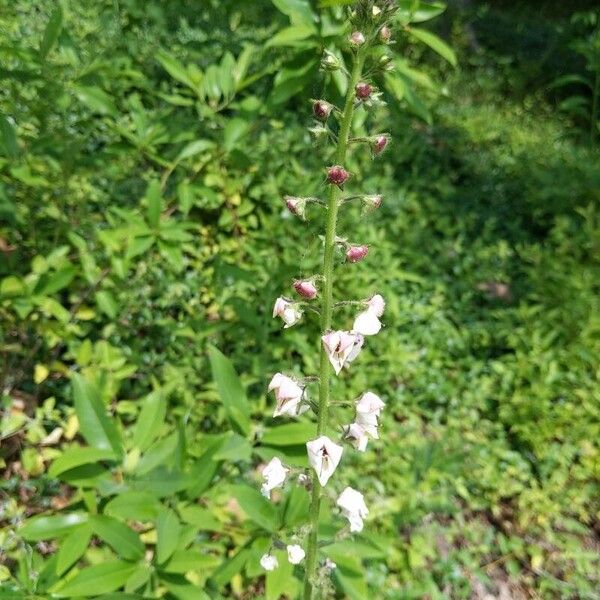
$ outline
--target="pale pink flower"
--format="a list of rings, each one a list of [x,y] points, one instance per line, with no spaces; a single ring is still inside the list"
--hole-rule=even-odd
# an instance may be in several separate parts
[[[302,413],[308,406],[300,406],[304,396],[304,387],[299,385],[295,380],[281,373],[276,373],[273,377],[269,385],[268,391],[274,391],[277,404],[273,416],[276,417],[283,415],[297,416]]]
[[[321,486],[325,486],[338,465],[340,461],[343,451],[343,447],[336,444],[326,436],[322,436],[306,443],[309,463],[314,469]]]
[[[288,328],[296,324],[302,318],[302,312],[297,305],[297,304],[282,297],[278,297],[275,302],[273,310],[273,318],[279,317],[283,320],[285,324],[284,328]]]
[[[367,433],[363,427],[357,423],[352,423],[344,428],[344,438],[350,441],[350,442],[357,450],[361,452],[365,452],[368,442],[368,437]]]
[[[367,301],[367,309],[356,316],[353,326],[354,331],[363,335],[375,335],[381,330],[381,323],[378,318],[382,316],[385,308],[385,301],[381,295],[377,294]]]
[[[385,405],[385,404],[377,395],[369,391],[363,394],[359,400],[355,403],[356,413],[355,422],[363,428],[365,432],[374,439],[378,439],[378,418]]]
[[[261,487],[261,492],[263,496],[270,499],[270,494],[271,490],[281,486],[284,482],[289,469],[284,467],[280,459],[275,457],[262,469],[262,474],[265,480]]]
[[[380,29],[379,36],[380,40],[385,43],[389,42],[389,41],[391,37],[391,30],[388,26],[384,26]]]
[[[369,511],[365,504],[363,495],[359,492],[350,487],[346,487],[338,498],[336,504],[341,508],[342,512],[349,522],[351,532],[360,532],[363,528],[363,519],[367,517]]]
[[[301,296],[308,299],[314,299],[317,295],[318,291],[313,281],[309,280],[298,280],[293,283],[294,290]]]
[[[353,332],[345,331],[331,331],[322,336],[322,342],[327,353],[329,360],[333,367],[336,374],[338,374],[346,363],[351,362],[358,354],[364,341],[362,335]]]

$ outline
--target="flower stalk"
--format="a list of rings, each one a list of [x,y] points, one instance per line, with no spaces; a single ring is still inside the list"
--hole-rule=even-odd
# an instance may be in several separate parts
[[[321,330],[325,332],[332,328],[334,256],[338,212],[341,191],[338,186],[330,185],[327,206],[327,220],[322,269],[323,285],[321,300]],[[316,471],[312,476],[312,494],[310,508],[310,529],[307,546],[305,569],[304,591],[303,596],[304,600],[312,600],[315,583],[317,557],[318,529],[322,492]],[[364,50],[358,49],[354,56],[354,61],[340,124],[334,163],[342,166],[345,162],[355,103],[355,88],[361,77],[364,60]],[[325,348],[322,344],[320,351],[319,390],[319,399],[317,421],[317,437],[324,434],[328,418],[331,366]]]

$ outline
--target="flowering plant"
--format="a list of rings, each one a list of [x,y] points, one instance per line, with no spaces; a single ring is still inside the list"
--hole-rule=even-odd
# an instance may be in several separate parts
[[[306,442],[308,461],[312,471],[312,480],[303,472],[297,480],[311,492],[310,515],[303,546],[296,544],[287,544],[288,558],[293,565],[305,561],[304,600],[310,600],[327,585],[324,575],[335,566],[327,560],[318,569],[318,523],[325,488],[337,469],[345,451],[345,443],[365,453],[369,439],[378,439],[378,419],[385,403],[372,391],[365,391],[355,402],[355,415],[352,422],[341,426],[341,440],[334,441],[325,434],[329,425],[330,381],[333,372],[337,376],[357,358],[365,342],[365,337],[378,334],[385,305],[383,297],[376,293],[366,300],[334,302],[334,284],[336,253],[341,249],[344,261],[350,268],[367,258],[369,247],[366,243],[351,243],[337,235],[338,210],[349,200],[360,199],[368,210],[378,209],[383,199],[380,194],[362,194],[343,197],[345,186],[357,178],[345,168],[349,145],[367,145],[373,157],[380,156],[389,143],[389,137],[385,132],[359,138],[351,138],[353,117],[356,110],[368,110],[383,103],[370,76],[390,63],[381,51],[391,40],[390,22],[397,8],[391,0],[358,0],[349,13],[350,30],[347,39],[347,48],[351,58],[348,89],[342,109],[325,99],[313,100],[312,112],[317,124],[313,129],[325,134],[334,146],[332,160],[324,169],[328,195],[326,202],[313,198],[286,196],[284,202],[291,213],[304,220],[307,207],[314,203],[325,208],[326,219],[323,256],[321,273],[294,281],[291,285],[300,299],[276,298],[272,316],[281,318],[285,328],[292,327],[302,320],[308,307],[319,306],[321,332],[320,345],[320,367],[318,377],[299,379],[283,373],[276,373],[268,384],[276,399],[274,416],[297,416],[312,408],[316,416],[316,436]],[[369,514],[362,492],[346,486],[334,502],[348,521],[350,533],[363,531],[363,521]],[[275,456],[264,469],[262,491],[269,498],[271,490],[283,485],[291,470]],[[339,304],[355,304],[361,307],[350,329],[334,329],[333,324],[333,311]],[[326,72],[344,67],[327,52],[321,63]],[[269,571],[278,568],[277,558],[268,552],[261,559],[262,568]],[[318,401],[310,402],[307,392],[308,382],[318,380]]]

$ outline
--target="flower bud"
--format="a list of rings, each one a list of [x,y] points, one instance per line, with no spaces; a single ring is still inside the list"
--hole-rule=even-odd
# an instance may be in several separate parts
[[[379,194],[372,195],[367,195],[362,198],[367,208],[374,210],[380,207],[382,200],[382,196]]]
[[[370,97],[373,90],[372,86],[367,83],[361,82],[356,85],[355,89],[356,97],[360,100],[366,100]]]
[[[356,31],[351,34],[350,38],[350,42],[353,46],[357,47],[362,45],[365,41],[365,37],[362,32],[358,31]]]
[[[362,261],[367,255],[369,250],[368,246],[364,245],[359,246],[350,246],[346,252],[346,257],[348,262],[355,263]]]
[[[308,129],[316,144],[327,138],[328,132],[327,128],[320,124],[319,124],[314,127]]]
[[[391,30],[388,26],[384,26],[380,29],[379,36],[380,40],[384,43],[388,43],[391,38]]]
[[[328,168],[327,173],[327,179],[329,183],[334,184],[340,187],[349,179],[350,175],[343,167],[338,165],[335,165]]]
[[[387,146],[389,140],[388,135],[382,134],[376,136],[373,141],[372,150],[374,155],[378,156],[384,151]]]
[[[314,283],[310,280],[298,280],[293,282],[293,286],[294,290],[301,296],[308,299],[314,299],[317,295],[318,291]]]
[[[393,71],[394,69],[394,65],[392,61],[392,57],[386,54],[383,54],[379,59],[379,66],[385,71]]]
[[[339,70],[340,66],[339,60],[334,54],[327,50],[325,50],[324,55],[321,61],[321,69],[329,71],[334,71]]]
[[[327,120],[330,114],[332,109],[332,105],[322,100],[316,100],[313,105],[313,113],[316,118],[323,121]]]
[[[303,219],[305,211],[306,205],[306,199],[297,197],[289,196],[285,196],[284,199],[287,207],[290,212],[295,215]]]

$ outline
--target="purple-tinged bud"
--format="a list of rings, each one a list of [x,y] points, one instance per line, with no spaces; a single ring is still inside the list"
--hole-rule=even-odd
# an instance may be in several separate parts
[[[379,36],[380,40],[384,43],[388,43],[391,38],[391,30],[388,26],[384,26],[380,29]]]
[[[303,220],[306,206],[306,199],[297,197],[289,196],[285,196],[284,199],[286,205],[289,211]]]
[[[330,114],[332,109],[332,105],[326,102],[321,100],[316,100],[313,105],[313,113],[316,118],[323,121],[327,120]]]
[[[373,143],[372,149],[375,156],[380,155],[384,151],[387,146],[389,139],[387,135],[382,135],[375,136]]]
[[[327,179],[329,183],[336,185],[340,187],[349,179],[350,175],[343,167],[338,165],[335,165],[328,168],[327,173]]]
[[[367,255],[369,250],[368,246],[363,245],[361,246],[351,246],[347,249],[346,253],[346,257],[348,262],[355,263],[362,261]]]
[[[374,195],[366,195],[363,199],[367,207],[367,208],[376,209],[380,207],[382,202],[382,197],[379,193]]]
[[[360,100],[366,100],[370,97],[373,90],[372,86],[367,83],[361,82],[356,85],[355,89],[356,97]]]
[[[318,291],[314,283],[310,280],[296,280],[293,284],[294,290],[301,296],[308,299],[314,299],[317,295]]]
[[[365,37],[362,32],[358,31],[356,31],[351,34],[350,39],[350,43],[354,46],[358,47],[365,43]]]

